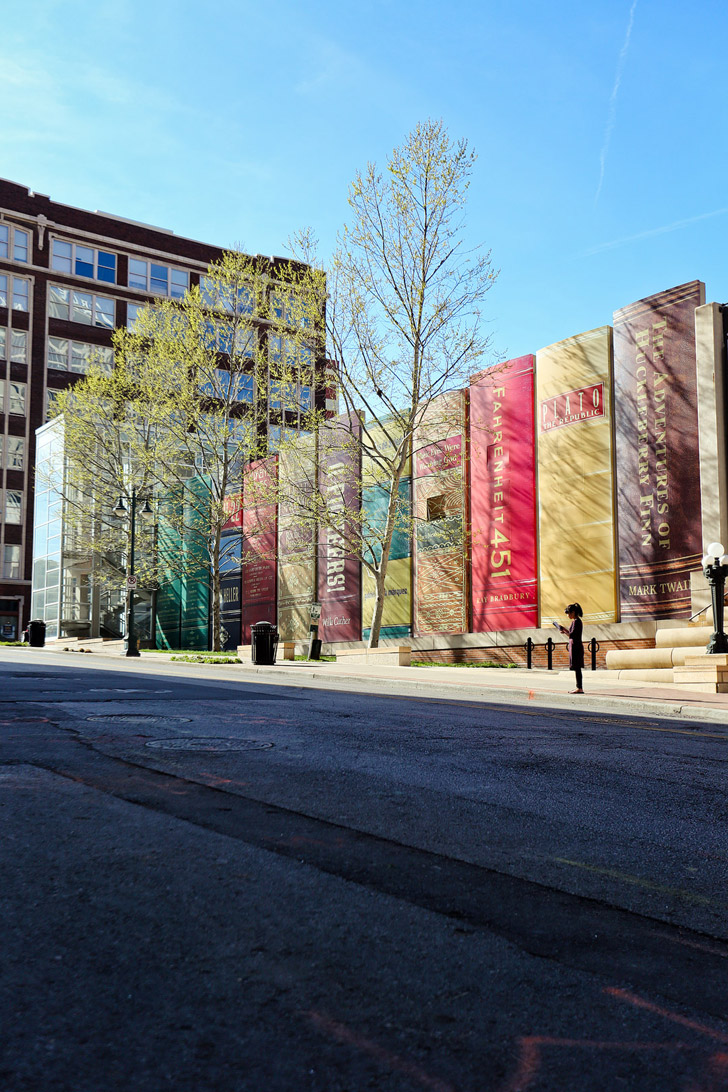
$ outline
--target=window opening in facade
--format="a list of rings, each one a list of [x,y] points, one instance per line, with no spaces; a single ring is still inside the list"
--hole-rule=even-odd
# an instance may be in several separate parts
[[[50,284],[48,294],[48,311],[49,317],[77,322],[113,330],[115,323],[114,299]]]
[[[230,314],[247,315],[253,315],[255,310],[255,292],[252,286],[241,286],[235,289],[229,286],[221,285],[217,279],[200,276],[200,288],[203,304],[211,309],[224,311]]]
[[[29,310],[29,281],[25,279],[11,276],[4,274],[0,274],[0,306],[26,312]]]
[[[0,258],[11,259],[22,262],[29,262],[29,233],[12,224],[6,223],[0,223]]]
[[[189,287],[189,273],[183,270],[137,259],[129,259],[128,286],[152,293],[168,296],[172,298],[182,298]]]
[[[6,580],[20,580],[21,547],[18,545],[5,545],[3,553],[2,578]]]
[[[22,492],[17,490],[5,490],[4,520],[6,524],[19,525],[22,523]]]
[[[21,382],[14,381],[10,381],[6,384],[4,380],[0,380],[0,404],[5,412],[12,414],[24,416],[26,413],[26,384]],[[7,405],[6,402],[6,390],[7,392]]]
[[[95,345],[64,338],[48,337],[47,365],[49,369],[72,372],[82,374],[87,374],[93,364],[98,364],[105,372],[110,372],[113,366],[113,348]]]
[[[100,280],[109,283],[116,283],[116,268],[117,260],[115,254],[89,247],[56,239],[52,239],[52,247],[51,268],[59,272]]]
[[[7,436],[7,456],[5,464],[7,469],[16,470],[24,470],[25,439],[20,437]]]

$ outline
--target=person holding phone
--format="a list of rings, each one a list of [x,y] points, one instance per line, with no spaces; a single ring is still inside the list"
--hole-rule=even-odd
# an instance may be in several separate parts
[[[583,611],[578,601],[568,605],[564,612],[571,619],[571,624],[568,630],[563,626],[553,623],[561,632],[568,637],[569,666],[575,673],[576,689],[569,693],[576,694],[583,694],[583,684],[584,650],[582,638],[583,624],[582,619]]]

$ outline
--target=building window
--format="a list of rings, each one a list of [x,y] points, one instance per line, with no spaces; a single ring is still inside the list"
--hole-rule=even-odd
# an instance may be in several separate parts
[[[22,492],[15,490],[6,490],[4,512],[6,524],[20,525],[22,521]]]
[[[295,411],[297,407],[297,386],[295,382],[282,382],[271,381],[269,387],[269,406],[273,409],[283,409],[287,411]]]
[[[4,328],[0,328],[0,359],[8,359],[8,348],[10,353],[9,359],[14,362],[19,363],[27,363],[27,352],[28,332],[20,330],[9,330],[10,336],[8,339],[8,331]]]
[[[29,308],[29,281],[24,279],[2,274],[0,278],[0,306],[27,312]]]
[[[212,309],[223,310],[230,314],[235,313],[242,315],[253,315],[255,308],[255,294],[252,286],[241,286],[236,290],[229,286],[221,285],[217,279],[203,276],[200,279],[200,288],[203,304]]]
[[[115,315],[113,299],[55,285],[49,285],[48,312],[50,317],[57,318],[110,329],[114,327]]]
[[[307,328],[311,325],[309,317],[305,312],[302,304],[295,292],[290,289],[273,287],[271,291],[269,301],[269,313],[271,318],[292,327]]]
[[[230,355],[242,356],[251,359],[255,357],[256,337],[255,331],[246,327],[233,330],[233,325],[224,320],[215,322],[209,321],[204,324],[204,344],[206,349],[218,351]]]
[[[51,388],[47,388],[46,395],[46,411],[45,420],[46,422],[56,416],[58,399],[61,391]]]
[[[293,439],[305,434],[291,428],[283,428],[279,426],[273,426],[269,429],[268,444],[268,448],[269,454],[274,454],[278,452],[282,443],[290,442]]]
[[[2,573],[3,579],[10,580],[16,580],[20,579],[20,573],[21,547],[18,545],[5,545],[3,553],[3,562]]]
[[[52,243],[52,253],[51,268],[56,271],[99,280],[109,283],[116,283],[116,255],[89,247],[54,239]]]
[[[215,369],[215,378],[208,380],[200,385],[201,392],[213,398],[225,401],[229,399],[239,402],[252,403],[254,391],[254,376],[246,373],[235,373],[231,374],[227,369]]]
[[[7,439],[7,455],[6,468],[12,470],[24,470],[25,439],[19,437],[9,436]]]
[[[14,330],[10,330],[10,361],[18,363],[27,363],[27,346],[28,334],[26,331]]]
[[[10,414],[25,415],[26,409],[26,384],[17,382],[11,380],[8,385],[9,398],[8,401],[8,411]]]
[[[130,259],[128,283],[130,287],[157,294],[169,296],[173,298],[182,298],[189,287],[189,273],[183,270],[136,259]]]
[[[275,364],[290,367],[296,366],[304,370],[310,370],[313,362],[313,353],[309,345],[299,344],[292,339],[273,334],[268,334],[268,348],[269,360]]]
[[[94,345],[64,338],[48,337],[48,344],[47,367],[51,369],[87,374],[92,364],[98,364],[106,373],[110,372],[113,365],[113,350],[109,347]]]
[[[129,302],[127,304],[127,328],[131,330],[134,326],[140,313],[147,304],[140,304]]]
[[[22,262],[29,262],[29,233],[9,223],[0,223],[0,257]]]

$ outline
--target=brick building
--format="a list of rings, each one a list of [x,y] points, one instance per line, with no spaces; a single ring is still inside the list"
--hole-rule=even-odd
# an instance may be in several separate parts
[[[209,263],[221,257],[221,248],[177,236],[171,231],[98,211],[92,212],[64,205],[10,181],[0,180],[0,465],[3,469],[0,496],[0,638],[18,635],[31,617],[44,617],[43,581],[36,581],[38,602],[31,605],[33,538],[35,431],[46,421],[54,395],[87,371],[91,357],[112,360],[112,330],[133,321],[138,307],[160,295],[178,299],[204,275]],[[282,425],[296,427],[296,420],[281,420],[280,412],[266,400],[265,426],[273,436]],[[258,257],[275,291],[276,269],[284,259]],[[41,542],[38,555],[47,555],[47,545]],[[63,596],[63,585],[47,593]],[[312,397],[326,399],[323,387]],[[265,336],[265,320],[260,320],[261,336]]]

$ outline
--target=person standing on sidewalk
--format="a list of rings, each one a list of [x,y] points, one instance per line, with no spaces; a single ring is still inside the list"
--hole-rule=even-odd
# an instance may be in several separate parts
[[[567,606],[564,613],[570,618],[571,624],[568,630],[564,626],[559,626],[560,631],[568,637],[569,666],[575,673],[576,689],[569,693],[576,694],[583,694],[583,678],[582,674],[584,665],[584,648],[582,638],[583,625],[582,621],[583,611],[579,603],[575,602]]]

